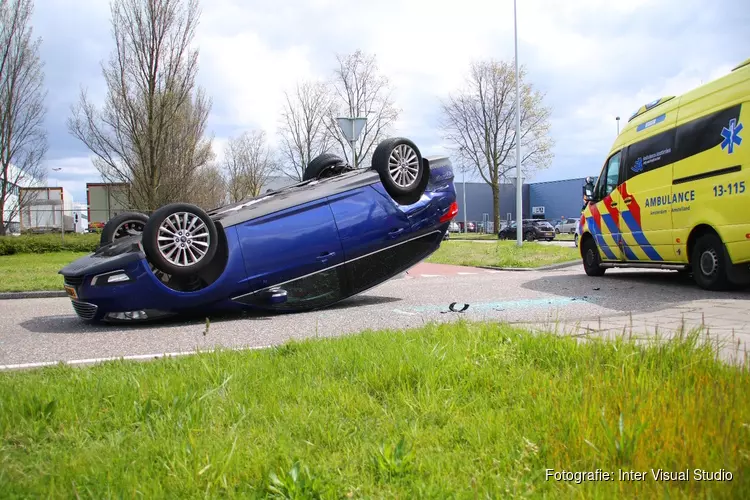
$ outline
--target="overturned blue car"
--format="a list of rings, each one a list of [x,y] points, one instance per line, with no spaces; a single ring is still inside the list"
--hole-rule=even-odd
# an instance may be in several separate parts
[[[438,249],[458,209],[451,162],[447,157],[423,157],[415,144],[406,138],[384,139],[374,151],[370,167],[354,169],[335,154],[322,154],[310,162],[300,183],[206,212],[193,204],[175,203],[161,207],[148,216],[134,211],[117,216],[106,224],[98,250],[62,268],[64,286],[80,319],[90,322],[133,322],[179,315],[249,309],[282,312],[295,312],[324,308],[383,283],[420,262]]]

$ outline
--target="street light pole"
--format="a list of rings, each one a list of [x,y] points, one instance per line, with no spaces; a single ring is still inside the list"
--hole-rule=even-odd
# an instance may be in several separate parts
[[[466,185],[465,176],[466,168],[464,164],[463,175],[463,198],[464,220],[464,233],[468,232],[467,227],[467,217],[466,194]]]
[[[517,2],[514,0],[514,27],[515,49],[515,77],[516,91],[516,208],[517,230],[517,246],[522,246],[522,232],[523,228],[522,219],[522,186],[520,143],[520,102],[519,81],[518,58],[518,41],[517,18]]]

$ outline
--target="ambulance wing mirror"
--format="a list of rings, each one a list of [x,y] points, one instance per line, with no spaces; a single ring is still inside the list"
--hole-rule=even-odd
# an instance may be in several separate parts
[[[582,188],[583,194],[583,198],[584,202],[588,202],[593,200],[593,192],[594,186],[593,181],[590,177],[586,177],[586,182]]]

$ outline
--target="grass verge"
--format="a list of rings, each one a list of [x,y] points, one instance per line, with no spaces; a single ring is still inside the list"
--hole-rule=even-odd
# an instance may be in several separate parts
[[[574,241],[574,234],[564,233],[559,233],[561,234],[556,234],[555,239],[555,241]]]
[[[669,498],[711,497],[740,498],[750,490],[749,371],[717,362],[709,345],[697,345],[695,335],[645,349],[625,340],[578,342],[570,337],[532,334],[502,325],[458,322],[403,332],[372,332],[340,338],[311,340],[262,351],[218,352],[150,362],[112,362],[88,368],[57,367],[0,374],[0,489],[6,496],[28,498],[191,497],[370,498],[559,496]],[[582,482],[546,480],[546,470],[615,473],[615,480]],[[690,471],[690,481],[662,481],[651,478],[651,470]],[[733,481],[695,481],[694,469],[731,472]],[[620,481],[619,470],[647,471],[643,481]]]
[[[524,242],[521,248],[516,246],[516,242],[502,240],[494,244],[479,242],[456,241],[442,244],[438,250],[428,258],[427,262],[446,264],[472,266],[513,267],[517,268],[538,267],[581,259],[577,248],[532,242]]]
[[[53,290],[63,290],[63,277],[57,273],[63,267],[78,258],[88,253],[84,252],[66,252],[58,252],[35,254],[20,254],[0,256],[0,275],[4,277],[0,282],[0,292],[42,291]]]

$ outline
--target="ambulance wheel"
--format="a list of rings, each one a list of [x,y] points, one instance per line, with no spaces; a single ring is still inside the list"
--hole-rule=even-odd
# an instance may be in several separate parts
[[[728,274],[728,261],[724,246],[720,238],[715,233],[707,233],[700,236],[696,242],[692,252],[691,261],[694,280],[702,288],[707,290],[716,291],[727,289],[729,285]]]
[[[584,269],[587,275],[597,277],[605,275],[606,268],[600,267],[600,256],[595,241],[589,237],[583,242],[582,249],[582,254]]]

